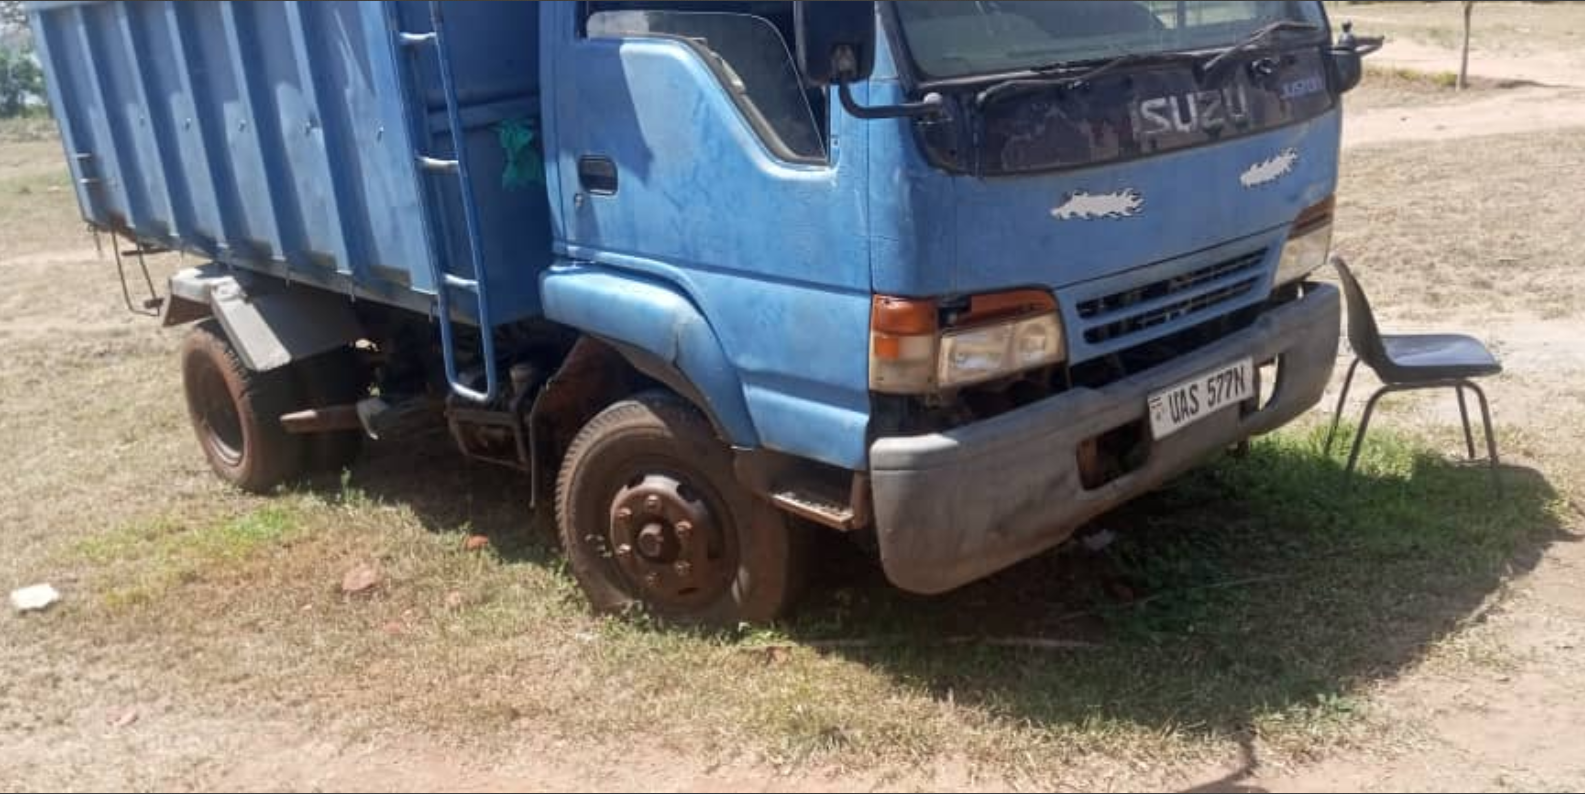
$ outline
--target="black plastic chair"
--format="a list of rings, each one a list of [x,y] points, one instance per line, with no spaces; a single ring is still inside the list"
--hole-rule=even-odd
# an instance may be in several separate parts
[[[1344,261],[1334,256],[1332,262],[1338,272],[1348,307],[1347,335],[1356,357],[1348,369],[1325,446],[1329,455],[1354,374],[1362,361],[1372,368],[1383,384],[1367,402],[1347,463],[1347,472],[1353,472],[1376,403],[1382,396],[1393,392],[1432,388],[1453,388],[1457,393],[1469,459],[1475,460],[1476,452],[1464,390],[1471,390],[1480,400],[1489,463],[1494,483],[1500,492],[1499,461],[1489,406],[1485,394],[1471,379],[1501,373],[1502,366],[1481,341],[1469,336],[1453,334],[1403,335],[1384,335],[1380,333],[1365,293]]]

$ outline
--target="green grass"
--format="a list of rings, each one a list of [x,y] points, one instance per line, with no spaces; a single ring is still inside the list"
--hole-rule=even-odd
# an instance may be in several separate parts
[[[1266,759],[1305,758],[1337,743],[1377,741],[1389,730],[1371,717],[1373,685],[1419,663],[1460,634],[1462,621],[1515,572],[1529,568],[1557,531],[1557,499],[1544,479],[1523,469],[1506,472],[1507,498],[1491,499],[1486,471],[1451,462],[1386,429],[1375,432],[1352,485],[1308,430],[1285,431],[1256,443],[1249,458],[1221,460],[1098,522],[1120,538],[1098,554],[1074,545],[942,598],[917,598],[896,591],[840,539],[828,544],[810,602],[794,619],[775,627],[715,633],[668,630],[644,621],[592,618],[554,550],[539,536],[522,532],[527,509],[511,497],[479,501],[506,481],[458,487],[459,475],[410,476],[424,458],[389,457],[319,491],[297,494],[207,529],[163,521],[134,525],[76,548],[116,583],[158,571],[123,630],[135,638],[162,631],[165,648],[214,666],[217,685],[237,697],[301,704],[332,695],[338,712],[509,744],[519,727],[579,740],[645,736],[648,743],[726,759],[748,752],[787,767],[871,768],[959,757],[976,769],[1050,785],[1125,764],[1148,770],[1202,762],[1238,742],[1259,741]],[[347,599],[334,586],[343,571],[366,560],[378,564],[386,580],[370,598]],[[1093,643],[1084,650],[1019,650],[946,639],[983,636],[1063,638]],[[469,531],[489,533],[497,543],[483,554],[461,550]]]
[[[155,604],[176,587],[235,569],[240,564],[265,551],[282,547],[301,534],[303,528],[292,506],[271,503],[215,525],[194,525],[170,516],[132,523],[102,535],[88,538],[74,545],[69,558],[99,569],[107,585],[100,593],[101,604],[115,610]]]
[[[1063,745],[1101,751],[1108,737],[1125,736],[1152,747],[1147,737],[1201,738],[1253,733],[1271,742],[1306,746],[1360,729],[1370,683],[1418,662],[1513,571],[1527,569],[1558,532],[1557,497],[1534,473],[1509,472],[1505,500],[1492,499],[1485,472],[1446,461],[1409,440],[1378,431],[1351,487],[1309,433],[1287,432],[1257,444],[1248,460],[1225,460],[1099,522],[1120,531],[1121,539],[1098,556],[1078,552],[1045,558],[947,599],[919,603],[879,589],[859,599],[866,605],[836,621],[863,634],[912,637],[877,649],[840,652],[918,693],[946,691],[992,723]],[[974,629],[1004,632],[1097,638],[1100,650],[1054,653],[932,645],[941,636]],[[844,722],[832,714],[821,731],[807,731],[801,719],[783,730],[817,752]],[[928,721],[910,728],[920,751],[943,751],[953,743],[952,731],[931,732]],[[792,637],[825,637],[830,612],[814,612],[788,630]],[[815,696],[811,708],[833,711],[851,698]]]

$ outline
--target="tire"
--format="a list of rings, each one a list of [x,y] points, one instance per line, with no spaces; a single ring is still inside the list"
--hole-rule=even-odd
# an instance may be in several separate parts
[[[294,410],[299,400],[289,367],[262,373],[251,371],[243,364],[223,331],[213,319],[195,326],[185,339],[181,352],[184,390],[192,423],[201,446],[213,470],[223,480],[243,490],[263,494],[302,473],[305,458],[302,439],[287,433],[278,421],[282,414]]]
[[[302,408],[317,408],[354,403],[368,394],[368,379],[354,349],[345,347],[292,363],[298,393],[303,396]],[[307,453],[306,466],[310,472],[339,472],[353,463],[362,451],[363,433],[357,430],[308,434],[302,438]]]
[[[570,445],[558,477],[555,503],[557,531],[575,577],[596,611],[621,613],[641,609],[668,621],[730,628],[744,622],[767,622],[783,614],[800,595],[805,579],[806,538],[803,527],[742,487],[735,479],[730,450],[717,439],[709,423],[694,407],[669,392],[647,392],[611,405],[587,423]]]

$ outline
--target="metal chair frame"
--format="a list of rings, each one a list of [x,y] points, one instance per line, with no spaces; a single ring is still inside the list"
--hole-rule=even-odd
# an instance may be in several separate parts
[[[1502,488],[1498,470],[1500,464],[1488,400],[1483,390],[1475,383],[1464,378],[1414,383],[1387,383],[1378,388],[1368,400],[1354,438],[1345,471],[1351,475],[1355,468],[1376,404],[1385,395],[1396,392],[1441,388],[1453,388],[1457,394],[1468,458],[1475,461],[1477,454],[1464,390],[1468,389],[1476,395],[1480,404],[1489,465],[1494,485],[1500,492]],[[1362,360],[1356,356],[1348,369],[1324,447],[1326,453],[1330,454],[1353,378]]]

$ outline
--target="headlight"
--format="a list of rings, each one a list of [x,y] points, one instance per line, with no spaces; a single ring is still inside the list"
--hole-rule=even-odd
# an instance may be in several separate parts
[[[1282,252],[1274,282],[1276,286],[1281,286],[1305,277],[1326,263],[1332,238],[1334,200],[1330,197],[1302,211],[1294,224]]]
[[[992,380],[1064,360],[1066,353],[1065,339],[1053,297],[1042,289],[972,296],[966,309],[946,314],[947,329],[941,329],[940,308],[934,300],[875,296],[872,303],[869,380],[872,391],[895,394],[922,394]]]
[[[942,337],[936,380],[941,388],[954,388],[986,381],[1060,361],[1066,354],[1061,324],[1055,312],[1038,316],[948,333]]]

